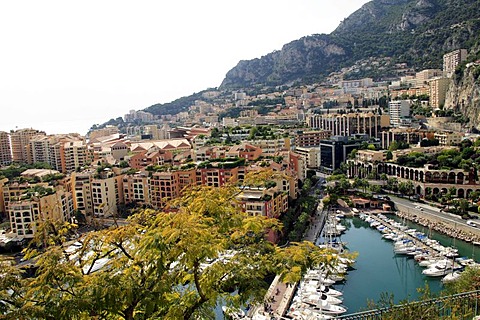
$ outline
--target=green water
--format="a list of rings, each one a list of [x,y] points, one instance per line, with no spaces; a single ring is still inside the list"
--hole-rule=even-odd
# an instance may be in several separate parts
[[[393,251],[393,242],[382,239],[380,231],[369,226],[369,224],[356,217],[343,221],[348,228],[340,240],[347,242],[347,246],[350,252],[358,252],[355,270],[349,271],[347,280],[344,284],[335,286],[335,288],[344,292],[344,304],[350,314],[368,309],[368,301],[379,301],[384,293],[392,294],[396,303],[406,299],[412,300],[419,296],[418,288],[423,288],[427,284],[432,292],[437,292],[441,290],[441,278],[430,278],[421,274],[423,269],[416,264],[414,260],[403,255],[395,255]]]

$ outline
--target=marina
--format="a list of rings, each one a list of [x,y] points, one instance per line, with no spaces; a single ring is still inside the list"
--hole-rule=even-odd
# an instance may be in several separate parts
[[[395,215],[367,214],[360,212],[350,212],[347,218],[332,211],[328,216],[318,220],[326,224],[316,222],[307,236],[319,246],[326,245],[350,252],[358,253],[357,261],[347,264],[342,262],[333,270],[310,270],[302,281],[293,286],[286,286],[275,279],[266,297],[273,297],[272,303],[267,304],[242,319],[329,319],[370,309],[374,303],[397,303],[416,300],[423,294],[420,289],[428,287],[430,293],[436,293],[443,289],[443,281],[450,281],[456,278],[466,265],[476,265],[475,248],[474,243],[455,239]]]

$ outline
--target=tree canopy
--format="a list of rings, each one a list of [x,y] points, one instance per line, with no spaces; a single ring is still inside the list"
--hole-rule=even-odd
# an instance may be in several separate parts
[[[63,244],[76,226],[60,225],[47,221],[45,230],[40,228],[26,256],[35,260],[35,274],[31,277],[26,276],[16,266],[1,265],[0,313],[9,319],[212,319],[214,307],[221,301],[234,306],[262,301],[268,286],[268,275],[280,274],[284,282],[297,282],[308,268],[327,263],[335,263],[337,257],[325,249],[320,249],[310,242],[294,243],[287,247],[281,248],[268,241],[265,236],[271,232],[281,232],[281,226],[278,220],[262,216],[248,216],[234,200],[240,189],[234,186],[216,188],[203,186],[188,190],[164,212],[141,210],[132,216],[128,225],[89,233],[77,240],[77,247]]]

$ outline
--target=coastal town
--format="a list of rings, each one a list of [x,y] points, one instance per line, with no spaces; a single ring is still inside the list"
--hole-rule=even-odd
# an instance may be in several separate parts
[[[80,226],[77,240],[94,230],[128,224],[128,219],[138,208],[174,212],[179,208],[175,201],[196,185],[219,188],[231,185],[243,185],[235,197],[235,202],[247,216],[281,219],[289,214],[296,214],[292,227],[302,219],[305,229],[288,240],[279,232],[266,232],[269,242],[276,244],[303,239],[315,243],[328,224],[318,219],[334,208],[354,214],[359,212],[392,213],[452,237],[475,245],[480,244],[480,230],[477,224],[480,196],[480,183],[477,160],[480,155],[480,136],[468,125],[468,121],[451,102],[448,92],[457,67],[468,58],[464,48],[443,55],[443,69],[414,70],[405,63],[396,65],[398,77],[379,81],[370,78],[344,79],[345,70],[331,74],[325,82],[295,87],[273,87],[234,91],[206,90],[185,111],[159,115],[146,111],[132,111],[123,117],[92,128],[86,137],[78,133],[51,134],[32,128],[17,129],[0,133],[0,213],[2,218],[0,248],[5,255],[18,252],[42,231],[38,225],[47,220]],[[267,294],[276,301],[263,307],[280,318],[292,311],[291,303],[296,290],[277,279]],[[451,223],[441,218],[431,218],[420,206],[411,212],[395,202],[396,197],[431,207],[440,213],[452,215],[466,223]],[[304,220],[300,199],[314,195],[315,202]],[[256,173],[263,178],[262,184],[247,178]],[[378,68],[389,61],[373,60],[368,62]],[[479,68],[480,61],[467,63],[465,68]],[[292,297],[282,302],[287,290]]]

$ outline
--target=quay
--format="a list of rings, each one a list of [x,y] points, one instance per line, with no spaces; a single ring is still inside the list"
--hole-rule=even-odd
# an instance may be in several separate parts
[[[279,280],[281,276],[277,275],[271,284],[265,296],[264,304],[253,307],[248,314],[249,318],[257,319],[288,319],[284,318],[295,294],[298,284],[288,285]],[[323,210],[323,203],[321,200],[317,206],[316,213],[312,219],[310,226],[305,235],[303,240],[315,243],[322,230],[326,220],[328,212]],[[263,315],[268,316],[268,318],[262,318]],[[262,315],[257,318],[253,315]]]

